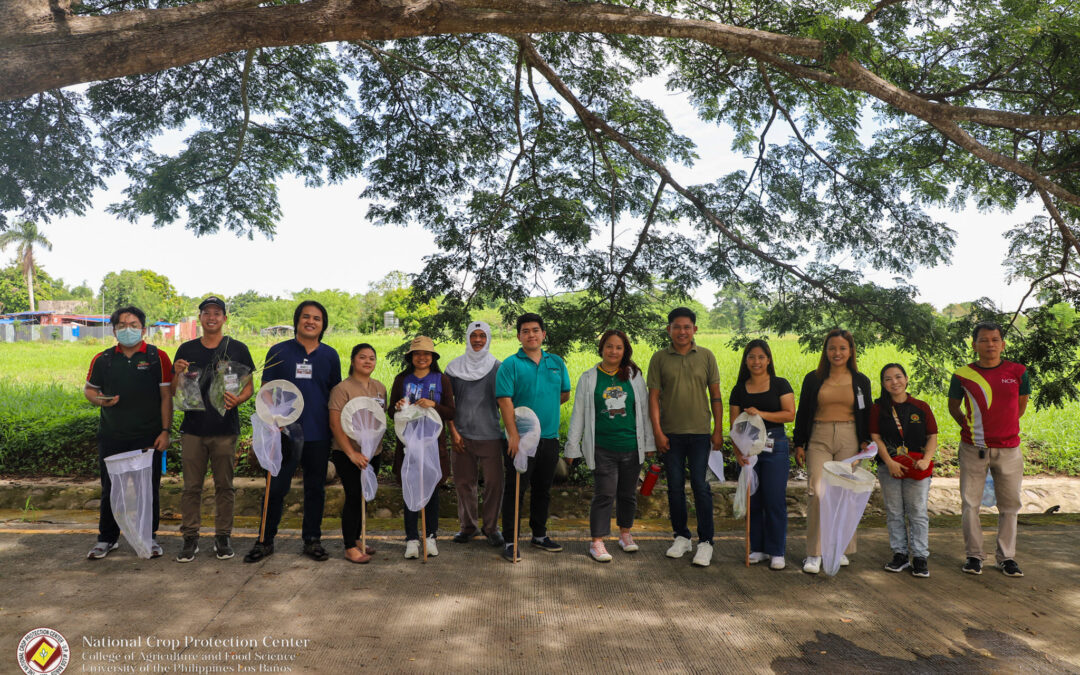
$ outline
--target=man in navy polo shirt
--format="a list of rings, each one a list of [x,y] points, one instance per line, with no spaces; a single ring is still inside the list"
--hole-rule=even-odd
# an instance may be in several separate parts
[[[531,488],[530,519],[532,546],[553,552],[561,551],[563,547],[547,537],[546,528],[550,499],[550,491],[559,457],[560,406],[569,399],[570,381],[566,366],[560,357],[543,351],[541,347],[546,335],[543,319],[536,313],[526,313],[517,318],[517,335],[522,346],[517,353],[504,360],[497,373],[495,394],[506,431],[509,458],[505,462],[505,481],[502,518],[505,543],[503,557],[514,562],[515,504],[511,501],[515,488],[515,470],[512,459],[518,451],[519,438],[513,410],[517,407],[528,407],[536,413],[541,427],[541,437],[535,457],[529,458],[527,470],[521,482]]]
[[[300,303],[294,313],[295,338],[272,346],[267,353],[262,378],[263,383],[278,379],[288,380],[297,386],[303,396],[304,408],[299,420],[304,440],[302,453],[290,452],[284,457],[278,475],[272,478],[267,509],[261,516],[265,521],[265,535],[243,559],[252,564],[274,553],[273,543],[283,511],[283,501],[291,486],[291,479],[297,467],[301,465],[303,472],[304,498],[302,532],[304,554],[317,561],[326,561],[329,555],[321,545],[321,527],[325,498],[325,482],[330,453],[331,432],[329,426],[328,402],[331,389],[341,381],[341,367],[338,352],[321,341],[328,324],[327,310],[317,301],[307,300]],[[286,449],[291,446],[289,438],[283,438],[282,446]]]

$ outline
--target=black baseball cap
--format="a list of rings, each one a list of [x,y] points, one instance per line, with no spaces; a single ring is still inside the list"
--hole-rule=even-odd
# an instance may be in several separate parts
[[[208,305],[215,305],[219,307],[223,313],[227,313],[225,302],[217,296],[209,296],[200,303],[198,307],[200,312]]]

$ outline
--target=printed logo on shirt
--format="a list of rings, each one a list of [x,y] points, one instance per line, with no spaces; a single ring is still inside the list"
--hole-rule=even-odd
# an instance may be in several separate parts
[[[136,369],[140,371],[147,370],[150,366],[149,362],[145,361],[140,362],[136,364]]]
[[[1002,378],[1001,381],[1002,384],[1019,384],[1019,381],[1015,379],[1011,378]]]
[[[604,390],[603,396],[609,420],[622,415],[624,418],[627,414],[626,407],[626,401],[627,395],[621,386],[613,385]]]
[[[917,423],[920,421],[920,417],[918,413],[911,413],[910,418],[910,422],[913,423]]]

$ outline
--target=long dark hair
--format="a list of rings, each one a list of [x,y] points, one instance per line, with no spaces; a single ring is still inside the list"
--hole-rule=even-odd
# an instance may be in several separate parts
[[[413,354],[416,352],[407,352],[403,358],[403,374],[412,374],[415,370],[415,366],[413,362]],[[435,373],[442,373],[438,363],[439,357],[436,352],[431,351],[432,361],[429,371]]]
[[[853,336],[849,331],[839,328],[835,328],[828,333],[823,342],[822,352],[816,372],[818,377],[823,381],[828,375],[830,366],[827,354],[827,349],[829,340],[836,337],[841,337],[846,340],[849,346],[850,354],[847,364],[847,368],[854,374],[859,374],[856,361],[856,351],[855,342]]]
[[[776,377],[771,350],[767,342],[762,339],[754,339],[749,342],[744,349],[741,360],[739,372],[737,378],[737,383],[743,383],[750,379],[751,374],[746,362],[749,352],[754,348],[761,348],[769,360],[767,367],[767,371],[770,377]]]
[[[624,381],[628,381],[642,371],[632,359],[632,355],[633,351],[628,337],[624,332],[614,329],[609,329],[601,335],[598,345],[598,353],[602,358],[604,345],[608,339],[614,336],[619,338],[623,342],[624,351],[616,377]]]
[[[893,404],[892,398],[885,388],[884,378],[886,371],[892,368],[896,368],[900,370],[907,379],[908,375],[906,370],[902,364],[898,363],[889,363],[881,368],[879,379],[880,378],[881,393],[877,401],[885,414],[891,415]]]
[[[360,350],[365,349],[369,349],[377,356],[377,350],[370,344],[365,342],[355,345],[352,349],[350,357],[348,375],[352,375],[354,371],[353,361]]]

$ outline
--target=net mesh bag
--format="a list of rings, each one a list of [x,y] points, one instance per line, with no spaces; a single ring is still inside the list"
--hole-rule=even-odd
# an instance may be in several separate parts
[[[135,450],[107,457],[105,461],[111,482],[110,502],[114,517],[126,539],[140,558],[147,559],[151,558],[153,510],[153,472],[155,468],[153,450]]]
[[[341,425],[346,434],[360,445],[361,453],[370,461],[361,474],[362,489],[365,500],[370,502],[374,499],[378,485],[376,474],[370,460],[380,452],[382,439],[386,430],[386,415],[378,401],[370,397],[358,397],[349,400],[341,410]]]
[[[415,405],[407,405],[394,415],[395,432],[404,445],[404,454],[401,466],[401,477],[403,498],[407,508],[411,511],[418,512],[426,506],[442,476],[442,472],[439,459],[438,439],[443,427],[437,412],[432,408],[425,408]]]
[[[280,379],[265,383],[256,395],[256,413],[251,416],[252,430],[252,449],[260,465],[273,476],[277,476],[283,460],[283,453],[281,429],[286,429],[293,441],[293,446],[303,448],[299,425],[295,424],[303,411],[303,397],[295,385],[289,381]]]
[[[876,483],[874,475],[862,468],[853,467],[853,460],[825,462],[823,474],[823,489],[820,498],[820,532],[823,569],[828,576],[835,576],[840,566],[840,559],[854,535]]]
[[[535,456],[539,444],[541,429],[537,415],[529,407],[519,407],[514,409],[515,423],[519,436],[518,452],[513,458],[515,469],[520,473],[525,473],[528,467],[528,458]]]
[[[756,491],[758,487],[758,477],[754,468],[758,459],[756,455],[748,456],[748,463],[742,466],[736,491],[733,500],[733,516],[740,519],[746,515],[746,503],[748,495],[752,496]]]
[[[743,455],[747,457],[760,454],[765,447],[767,436],[767,430],[763,420],[759,415],[750,415],[743,411],[735,420],[729,434],[733,443]]]

